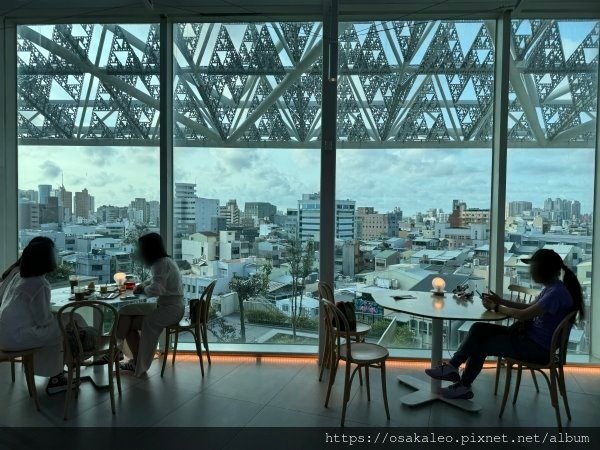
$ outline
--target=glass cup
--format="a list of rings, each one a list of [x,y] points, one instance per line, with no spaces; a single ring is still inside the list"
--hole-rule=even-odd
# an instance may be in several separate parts
[[[85,299],[85,294],[86,290],[83,288],[78,286],[74,288],[74,291],[75,301],[81,301]]]
[[[79,280],[77,275],[71,275],[69,276],[69,280],[71,291],[71,293],[74,293],[74,288],[79,285]]]
[[[108,292],[108,288],[107,285],[101,285],[100,288],[100,295],[102,296],[106,296]]]

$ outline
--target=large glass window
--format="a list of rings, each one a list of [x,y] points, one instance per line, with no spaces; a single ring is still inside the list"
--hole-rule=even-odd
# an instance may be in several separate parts
[[[434,277],[444,277],[448,292],[461,285],[482,290],[487,286],[489,239],[492,116],[494,69],[493,22],[476,21],[412,21],[340,23],[337,133],[338,142],[336,183],[338,204],[350,203],[355,211],[352,235],[336,235],[336,294],[354,302],[360,319],[373,325],[370,340],[395,348],[430,348],[431,324],[427,319],[381,310],[367,291],[377,289],[429,291]],[[471,323],[446,322],[445,347],[455,347]]]
[[[530,279],[528,266],[520,261],[540,248],[551,248],[561,255],[565,264],[576,273],[583,287],[587,317],[570,335],[569,349],[574,353],[585,354],[589,353],[592,249],[592,217],[594,177],[600,21],[528,20],[514,20],[512,24],[509,113],[509,137],[504,285],[506,294],[510,295],[509,285],[525,286],[536,292],[541,288]]]
[[[135,273],[140,269],[131,256],[136,238],[142,231],[159,228],[159,164],[158,160],[159,124],[159,26],[155,24],[125,25],[66,24],[62,25],[22,25],[18,27],[17,59],[19,204],[19,249],[23,248],[36,236],[48,236],[56,243],[60,268],[49,277],[55,285],[66,284],[70,275],[78,275],[83,282],[111,283],[115,272]]]
[[[174,255],[181,265],[186,300],[199,298],[208,284],[216,280],[209,329],[209,340],[222,343],[318,344],[318,300],[315,294],[318,276],[320,135],[321,119],[322,29],[319,23],[272,23],[180,23],[174,27],[174,171]]]

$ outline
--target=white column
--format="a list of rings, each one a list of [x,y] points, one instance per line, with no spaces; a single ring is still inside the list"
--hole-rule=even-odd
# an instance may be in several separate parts
[[[493,122],[492,168],[491,208],[490,221],[490,254],[489,277],[489,289],[501,294],[503,286],[505,222],[506,180],[507,150],[509,73],[510,65],[510,29],[511,16],[510,11],[505,11],[497,21],[495,37],[495,62]]]
[[[15,260],[18,254],[18,215],[17,138],[16,101],[16,25],[2,17],[0,23],[2,29],[0,33],[0,97],[3,101],[0,107],[0,271]]]
[[[593,358],[600,359],[600,225],[600,162],[598,156],[600,149],[600,110],[600,98],[597,98],[596,131],[596,147],[594,189],[593,220],[593,239],[591,301],[590,317],[587,319],[590,325],[591,357]],[[598,72],[598,85],[600,88],[600,69]]]
[[[322,130],[320,184],[320,280],[329,283],[334,287],[334,256],[335,234],[335,218],[336,210],[335,205],[336,185],[335,181],[336,171],[336,127],[337,105],[337,75],[338,55],[337,39],[338,35],[338,0],[324,0],[323,31],[322,118],[321,116]],[[324,313],[321,307],[319,334],[319,361],[323,355],[325,340]]]
[[[165,17],[161,17],[160,26],[160,152],[160,231],[168,253],[173,255],[173,204],[174,200],[173,161],[173,23]]]

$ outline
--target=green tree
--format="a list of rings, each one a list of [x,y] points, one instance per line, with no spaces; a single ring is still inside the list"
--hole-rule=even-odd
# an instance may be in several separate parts
[[[290,309],[292,328],[292,334],[295,341],[296,338],[296,330],[299,318],[302,311],[302,299],[307,277],[311,273],[314,262],[314,243],[311,239],[303,246],[299,239],[296,237],[289,240],[286,250],[286,261],[289,266],[289,272],[292,278],[292,295],[290,299]],[[301,298],[298,303],[298,296]]]
[[[70,275],[74,273],[73,267],[69,264],[63,263],[59,265],[58,264],[57,268],[46,276],[47,280],[51,283],[56,283],[66,281],[68,280]]]
[[[238,303],[240,314],[240,339],[244,344],[246,341],[245,316],[244,311],[244,302],[260,295],[265,295],[268,290],[268,282],[272,267],[269,262],[261,267],[259,272],[249,277],[242,277],[234,276],[229,285],[230,290],[236,292],[238,296]]]
[[[123,243],[127,245],[133,245],[135,249],[133,253],[130,255],[132,266],[132,272],[141,282],[147,279],[149,275],[149,270],[141,260],[137,251],[137,244],[139,238],[150,231],[147,225],[136,223],[127,230]]]

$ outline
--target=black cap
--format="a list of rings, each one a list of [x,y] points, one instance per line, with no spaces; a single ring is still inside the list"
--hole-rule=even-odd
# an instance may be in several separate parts
[[[560,255],[551,249],[539,249],[529,258],[521,258],[521,261],[527,264],[535,263],[543,265],[549,269],[553,269],[558,270],[562,269],[564,264],[562,259]]]

